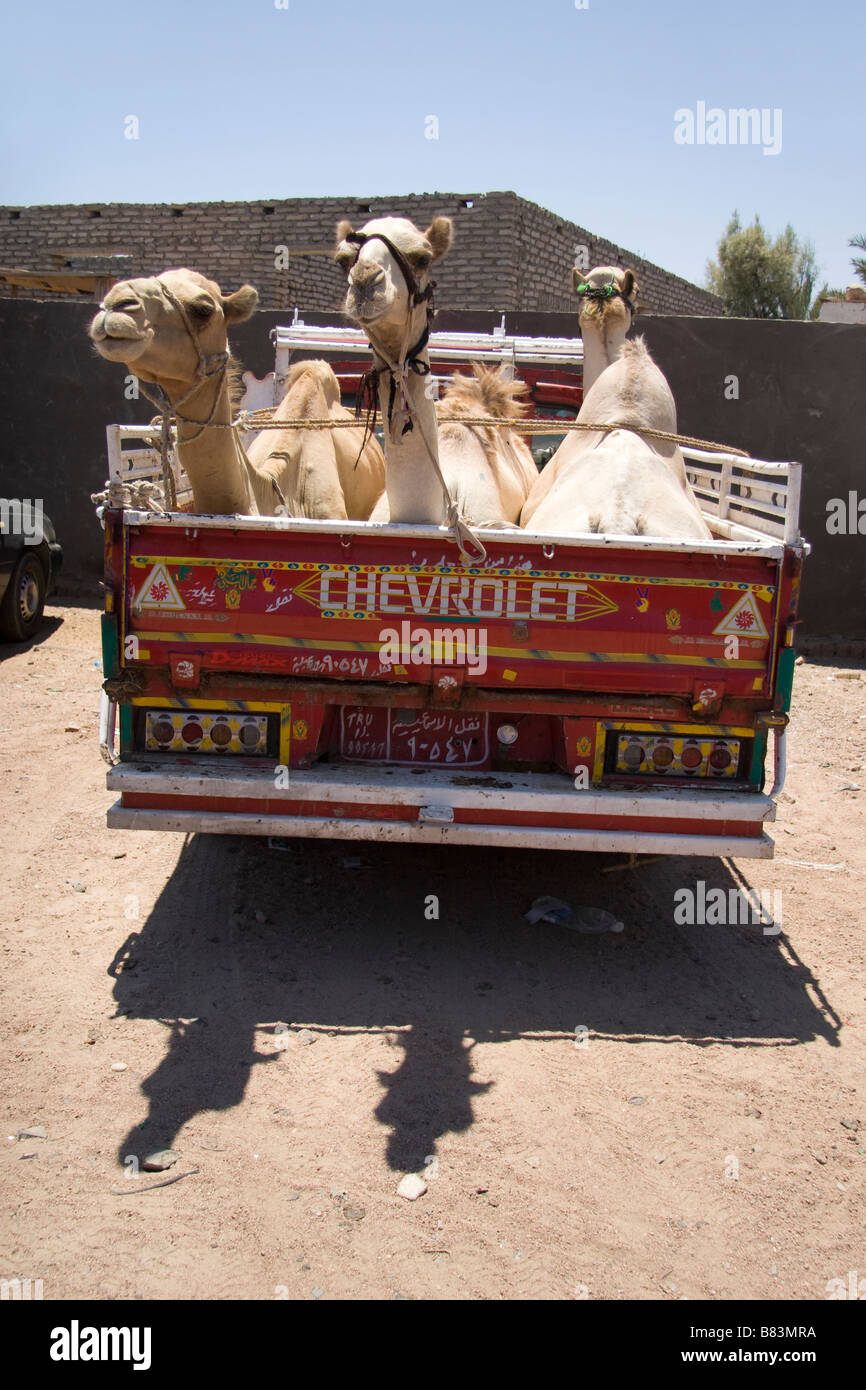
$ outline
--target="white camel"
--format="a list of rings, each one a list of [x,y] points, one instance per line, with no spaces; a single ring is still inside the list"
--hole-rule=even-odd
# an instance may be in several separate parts
[[[512,430],[486,429],[458,424],[438,426],[427,348],[432,265],[446,254],[452,242],[452,220],[437,216],[424,233],[405,218],[374,218],[356,233],[348,221],[338,223],[335,259],[347,275],[346,313],[364,328],[373,349],[378,398],[385,430],[386,492],[371,516],[374,521],[442,523],[460,512],[466,522],[478,526],[516,523],[537,473],[530,451]],[[443,413],[462,413],[476,416],[502,414],[517,420],[522,412],[516,398],[520,388],[510,386],[499,372],[480,371],[448,387]]]
[[[246,451],[250,462],[260,476],[273,476],[278,482],[288,516],[316,519],[368,519],[385,485],[385,461],[380,445],[373,436],[365,441],[363,427],[331,430],[263,429]],[[351,419],[351,412],[341,405],[339,383],[330,365],[321,359],[295,363],[288,372],[285,392],[272,417],[274,421]]]
[[[632,427],[606,432],[571,431],[541,474],[521,512],[521,526],[545,534],[584,532],[648,535],[677,538],[712,538],[686,476],[684,459],[677,444],[633,432],[642,428],[677,433],[676,407],[666,379],[649,354],[643,339],[625,340],[638,291],[633,272],[603,266],[582,279],[575,278],[575,287],[582,299],[580,321],[584,347],[584,398],[577,420],[589,423],[609,423]]]

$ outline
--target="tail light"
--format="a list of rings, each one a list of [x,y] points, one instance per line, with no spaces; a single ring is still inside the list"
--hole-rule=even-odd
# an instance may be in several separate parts
[[[646,761],[646,750],[642,741],[637,739],[630,739],[622,750],[622,761],[626,770],[635,771]]]
[[[744,741],[739,738],[717,737],[705,735],[682,735],[623,732],[608,735],[609,740],[614,740],[613,757],[606,759],[606,770],[611,773],[638,775],[642,777],[665,777],[700,778],[708,780],[736,778],[739,769]]]
[[[267,751],[268,720],[266,715],[226,713],[206,713],[187,711],[147,710],[145,721],[145,746],[148,751],[263,754]]]
[[[665,771],[670,766],[674,759],[674,750],[668,741],[658,741],[652,752],[652,762],[654,769]]]
[[[709,756],[709,762],[711,770],[716,773],[725,771],[731,764],[733,760],[733,756],[727,744],[723,741],[718,741]]]
[[[691,740],[685,744],[680,753],[680,761],[683,768],[691,772],[701,767],[704,761],[704,753],[697,741]]]

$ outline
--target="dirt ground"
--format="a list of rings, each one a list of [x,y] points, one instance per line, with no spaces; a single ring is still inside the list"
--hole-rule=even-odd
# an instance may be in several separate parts
[[[810,662],[797,666],[787,788],[779,809],[775,862],[669,859],[618,872],[614,856],[294,841],[282,852],[257,839],[105,831],[106,790],[96,735],[100,683],[99,612],[67,600],[55,606],[37,643],[5,649],[0,667],[0,734],[3,969],[0,1277],[42,1279],[45,1299],[826,1299],[828,1281],[866,1275],[863,930],[866,892],[866,676]],[[783,932],[766,936],[760,926],[676,925],[674,892],[700,881],[723,888],[745,885],[780,890]],[[522,917],[540,893],[609,909],[626,924],[620,935],[587,936]],[[169,1171],[133,1174],[137,1159],[170,1146],[180,1157]],[[426,1169],[427,1192],[413,1203],[395,1194],[402,1175]],[[427,895],[439,897],[439,920],[424,918]],[[44,1126],[46,1138],[17,1138],[29,1126]]]

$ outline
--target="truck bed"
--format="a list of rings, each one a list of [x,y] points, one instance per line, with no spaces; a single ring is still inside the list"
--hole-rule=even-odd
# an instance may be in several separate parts
[[[800,466],[684,447],[688,476],[714,536],[701,542],[611,535],[538,536],[516,528],[479,530],[487,558],[467,567],[443,527],[146,512],[117,501],[138,482],[160,477],[151,427],[113,426],[108,430],[113,499],[103,511],[106,539],[105,688],[102,745],[119,798],[108,814],[109,826],[155,829],[688,854],[771,856],[767,829],[784,776],[784,735],[793,671],[793,636],[805,544],[798,532]],[[527,371],[541,365],[531,390],[535,416],[550,422],[550,437],[579,408],[581,341],[508,338],[502,330],[492,335],[432,334],[430,358],[450,369],[472,357]],[[348,392],[354,361],[369,355],[363,333],[296,325],[275,331],[276,373],[263,382],[247,381],[250,408],[278,399],[293,351],[330,355]],[[763,788],[771,730],[775,777],[770,795]]]

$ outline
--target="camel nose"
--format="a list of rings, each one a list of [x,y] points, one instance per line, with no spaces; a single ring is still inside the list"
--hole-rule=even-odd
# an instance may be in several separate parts
[[[385,277],[385,269],[376,263],[357,266],[352,270],[350,278],[351,284],[356,290],[363,291],[371,290],[381,280]]]
[[[143,311],[143,304],[134,294],[126,294],[110,304],[103,300],[99,306],[99,311],[90,325],[90,335],[93,340],[100,341],[113,336],[127,337],[129,333],[129,319]]]
[[[119,312],[130,313],[136,312],[142,307],[140,301],[135,297],[130,295],[116,301],[109,306],[103,301],[99,307],[105,313]]]

